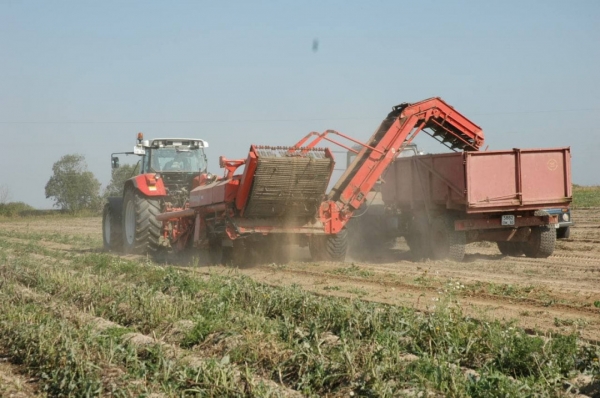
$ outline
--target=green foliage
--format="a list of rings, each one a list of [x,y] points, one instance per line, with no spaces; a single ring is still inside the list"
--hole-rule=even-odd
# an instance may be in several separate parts
[[[0,254],[9,250],[14,254],[4,259],[2,272],[9,286],[25,286],[39,295],[34,307],[48,305],[38,311],[70,319],[73,312],[54,307],[60,303],[114,323],[99,334],[77,335],[70,344],[83,344],[89,351],[74,349],[75,369],[92,362],[99,370],[87,369],[89,382],[117,366],[126,370],[118,380],[101,379],[104,393],[113,382],[120,388],[129,386],[151,392],[165,392],[167,396],[262,396],[255,374],[308,396],[451,396],[498,397],[561,396],[563,384],[573,378],[573,372],[584,372],[599,377],[599,348],[579,340],[576,335],[531,335],[508,323],[467,318],[450,297],[441,300],[427,312],[372,302],[314,295],[296,286],[276,287],[265,285],[235,273],[198,275],[194,271],[159,266],[145,259],[134,261],[101,253],[92,253],[62,257],[52,249],[36,243],[40,237],[31,234],[32,243],[0,240]],[[33,296],[0,289],[0,307],[9,309],[6,313],[23,313]],[[181,354],[174,355],[169,347],[155,343],[136,348],[127,336],[129,332],[162,338],[174,344]],[[44,366],[55,363],[34,341],[30,353],[10,352],[11,361],[29,355]],[[197,355],[204,357],[192,367],[185,357]],[[12,324],[24,329],[29,319],[15,319]],[[9,330],[9,325],[0,320],[0,333]],[[341,273],[357,273],[361,270],[349,267]],[[70,336],[64,328],[51,333]],[[75,391],[83,394],[86,384],[80,384]],[[128,377],[136,381],[144,380],[146,384],[128,383]],[[131,390],[129,396],[139,396],[140,391]],[[182,320],[188,325],[184,329],[177,326]],[[47,260],[40,264],[39,255],[47,256]],[[43,380],[43,385],[52,386],[54,382]],[[62,324],[80,325],[79,321]]]
[[[600,207],[600,186],[582,186],[573,184],[573,208],[579,208]]]
[[[104,198],[118,196],[123,196],[123,189],[125,181],[137,174],[139,170],[139,163],[134,165],[123,165],[116,169],[113,169],[110,183],[106,187],[103,194]]]
[[[31,206],[23,202],[10,202],[8,203],[0,203],[0,215],[3,216],[11,217],[20,215],[23,212],[28,212],[36,210]]]
[[[83,156],[76,154],[70,154],[64,156],[58,161],[53,164],[53,174],[45,186],[45,190],[46,198],[51,198],[55,201],[54,206],[70,212],[77,212],[83,210],[97,210],[101,205],[101,201],[99,195],[100,183],[91,172],[87,170],[87,165]]]

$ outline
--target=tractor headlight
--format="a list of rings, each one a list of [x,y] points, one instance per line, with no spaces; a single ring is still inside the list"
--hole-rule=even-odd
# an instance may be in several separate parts
[[[562,220],[566,222],[568,222],[570,218],[568,213],[563,213],[562,216]]]

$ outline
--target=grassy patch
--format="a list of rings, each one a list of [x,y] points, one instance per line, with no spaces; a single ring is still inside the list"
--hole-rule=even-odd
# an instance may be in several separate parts
[[[16,352],[10,356],[16,360],[31,354],[26,366],[34,370],[39,362],[56,367],[56,359],[38,348],[43,344],[32,340],[28,327],[48,324],[49,342],[58,335],[69,337],[70,351],[74,357],[68,376],[77,381],[72,390],[59,386],[65,375],[55,375],[44,384],[75,396],[99,389],[104,393],[111,387],[103,375],[113,367],[124,370],[113,383],[127,385],[127,380],[144,380],[143,387],[129,393],[139,395],[143,391],[162,392],[167,395],[258,396],[270,395],[269,389],[258,381],[260,377],[310,396],[336,395],[399,396],[421,392],[447,396],[558,396],[563,390],[563,383],[575,372],[586,371],[600,377],[596,364],[598,347],[579,341],[576,335],[531,336],[509,323],[468,318],[448,299],[437,302],[434,313],[423,313],[407,308],[357,300],[315,295],[296,287],[271,287],[232,272],[228,275],[204,275],[169,267],[161,267],[147,261],[132,261],[106,254],[91,254],[69,257],[44,251],[48,261],[42,262],[29,251],[43,250],[33,243],[13,243],[0,248],[20,255],[1,257],[1,275],[11,284],[19,284],[48,297],[49,308],[31,303],[9,292],[0,294],[2,309],[8,308],[10,323],[0,320],[1,335],[33,342],[29,354]],[[151,336],[166,336],[180,320],[189,320],[191,324],[178,341],[178,349],[206,357],[199,369],[169,355],[160,344],[152,344],[141,350],[124,341],[126,334],[136,332]],[[55,320],[60,311],[51,309],[56,302],[117,323],[99,334],[92,332],[89,326],[69,320]],[[452,295],[466,287],[451,279],[444,286]],[[362,269],[353,266],[340,268],[345,275],[360,274]],[[0,340],[2,346],[25,347],[8,340]],[[27,311],[34,311],[36,318],[18,318]],[[523,294],[513,291],[498,294]],[[404,360],[410,354],[415,360]]]
[[[333,274],[350,276],[357,277],[370,277],[374,275],[373,272],[362,268],[352,263],[352,265],[345,267],[340,267],[333,270],[327,271],[326,272]]]
[[[573,187],[573,208],[581,208],[600,207],[600,186],[582,186],[574,184]]]

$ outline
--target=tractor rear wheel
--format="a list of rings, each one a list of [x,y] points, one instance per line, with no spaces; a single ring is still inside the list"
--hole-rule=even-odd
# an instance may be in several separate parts
[[[465,233],[462,231],[456,231],[454,227],[454,223],[452,218],[444,215],[436,218],[431,225],[431,233],[430,237],[431,241],[431,246],[432,258],[436,260],[449,259],[453,261],[459,262],[463,261],[465,253],[466,237]]]
[[[498,241],[497,244],[498,248],[503,255],[508,256],[519,256],[523,254],[523,244],[524,243],[520,242]]]
[[[123,244],[121,219],[120,214],[115,214],[115,209],[112,208],[110,202],[104,205],[102,224],[103,236],[103,246],[105,251],[121,251]]]
[[[128,189],[124,197],[122,222],[123,226],[123,241],[124,251],[131,254],[154,253],[159,247],[159,240],[161,235],[162,223],[156,219],[156,215],[161,214],[161,203],[160,199],[147,197],[134,189]]]
[[[344,227],[338,234],[318,235],[313,235],[309,242],[309,249],[313,260],[318,261],[333,261],[344,262],[348,248],[348,232]]]

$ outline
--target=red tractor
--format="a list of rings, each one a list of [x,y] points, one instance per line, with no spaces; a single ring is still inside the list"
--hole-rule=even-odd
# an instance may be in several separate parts
[[[204,148],[208,147],[208,143],[202,139],[174,138],[162,138],[145,141],[139,132],[137,144],[132,152],[113,153],[111,157],[112,169],[119,168],[119,159],[117,155],[136,155],[142,158],[138,161],[139,173],[125,181],[122,197],[110,197],[104,207],[103,216],[103,241],[105,250],[123,251],[127,253],[137,253],[154,252],[163,244],[177,245],[181,244],[172,235],[173,230],[163,230],[163,223],[157,220],[156,216],[161,213],[179,210],[186,206],[191,190],[200,184],[199,175],[206,172],[207,162]]]

